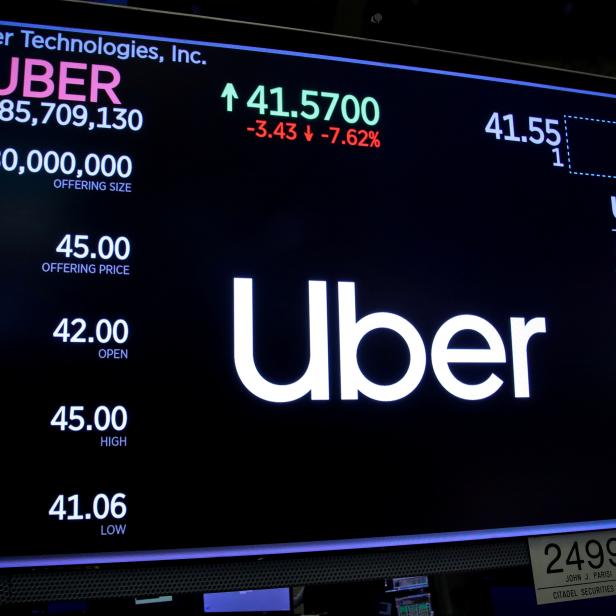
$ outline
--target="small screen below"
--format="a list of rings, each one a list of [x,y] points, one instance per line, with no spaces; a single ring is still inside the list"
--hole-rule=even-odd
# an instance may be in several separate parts
[[[405,590],[410,590],[424,588],[428,588],[428,580],[427,576],[412,576],[414,577],[394,578],[386,581],[386,592],[397,592]]]
[[[204,613],[249,613],[290,612],[290,590],[286,588],[277,588],[279,589],[251,590],[232,592],[210,593],[204,594]]]

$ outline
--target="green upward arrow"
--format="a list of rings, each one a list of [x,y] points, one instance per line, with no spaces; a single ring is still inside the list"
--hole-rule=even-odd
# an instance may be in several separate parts
[[[232,83],[227,83],[222,92],[221,98],[226,98],[226,108],[227,112],[233,111],[233,99],[239,99],[236,89]]]

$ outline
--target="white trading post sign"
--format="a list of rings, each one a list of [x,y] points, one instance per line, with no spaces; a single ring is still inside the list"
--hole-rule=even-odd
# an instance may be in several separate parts
[[[616,530],[529,537],[529,547],[537,600],[538,604],[552,603],[608,596],[616,594]]]

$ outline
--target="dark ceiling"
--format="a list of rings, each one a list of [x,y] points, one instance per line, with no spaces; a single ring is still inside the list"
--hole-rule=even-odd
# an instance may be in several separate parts
[[[495,0],[489,1],[417,0],[309,0],[305,2],[285,2],[246,0],[128,0],[129,5],[258,22],[353,35],[563,67],[590,72],[616,75],[616,38],[613,32],[616,21],[616,3],[603,0]]]

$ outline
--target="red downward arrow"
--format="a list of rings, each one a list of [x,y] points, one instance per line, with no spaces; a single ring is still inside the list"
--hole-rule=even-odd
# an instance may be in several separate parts
[[[307,125],[307,127],[305,131],[304,130],[304,135],[307,141],[310,142],[312,139],[314,135],[314,134],[311,130],[310,125]]]

